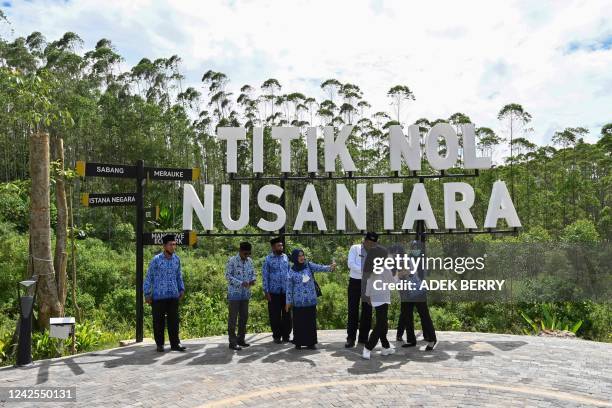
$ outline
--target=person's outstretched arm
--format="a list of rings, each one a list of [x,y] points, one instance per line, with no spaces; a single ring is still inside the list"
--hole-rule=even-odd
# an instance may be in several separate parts
[[[333,270],[332,265],[324,265],[318,264],[311,262],[308,263],[308,264],[311,271],[314,272],[329,272]]]

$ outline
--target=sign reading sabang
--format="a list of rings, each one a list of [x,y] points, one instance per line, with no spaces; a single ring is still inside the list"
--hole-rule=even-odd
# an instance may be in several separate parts
[[[404,191],[403,183],[375,183],[371,185],[372,193],[383,196],[382,217],[385,230],[395,230],[398,226],[403,230],[413,230],[417,220],[424,220],[427,229],[457,229],[458,219],[466,229],[478,229],[470,210],[475,201],[475,192],[470,184],[462,182],[444,182],[444,226],[439,226],[423,183],[415,183],[411,192]],[[426,135],[424,148],[421,152],[421,136],[417,125],[408,126],[406,135],[400,125],[394,125],[389,128],[390,171],[400,171],[405,164],[410,171],[420,171],[423,156],[433,169],[440,171],[456,167],[459,153],[459,138],[453,127],[446,123],[438,123]],[[278,204],[268,201],[269,197],[280,198],[284,192],[280,186],[273,184],[265,185],[255,192],[248,183],[240,185],[239,214],[237,220],[231,217],[231,205],[236,202],[230,185],[224,184],[221,188],[221,217],[224,227],[231,231],[239,230],[250,224],[250,207],[251,195],[255,193],[259,209],[272,215],[271,220],[262,217],[257,222],[257,227],[265,231],[277,231],[286,225],[287,219],[286,211]],[[307,170],[311,174],[336,172],[337,159],[343,170],[352,172],[357,170],[346,144],[354,126],[348,125],[342,128],[337,135],[331,126],[323,128],[324,168],[320,169],[317,154],[317,127],[311,127],[306,130]],[[367,206],[367,185],[363,183],[355,185],[356,197],[351,196],[345,184],[336,183],[336,221],[335,230],[345,231],[347,212],[359,230],[367,230],[366,216]],[[205,184],[203,204],[192,185],[185,183],[183,202],[183,230],[192,230],[194,212],[205,230],[214,230],[214,200],[215,190],[214,185]],[[497,181],[493,184],[483,228],[496,228],[499,220],[503,218],[509,227],[522,227],[504,181]],[[328,229],[315,186],[309,182],[305,188],[297,215],[292,225],[293,230],[300,231],[306,222],[314,223],[320,232]],[[492,165],[491,157],[478,157],[476,153],[475,129],[473,124],[465,124],[461,126],[462,133],[462,166],[466,169],[489,169]],[[229,174],[238,172],[237,154],[239,141],[247,140],[246,129],[237,127],[219,127],[217,137],[226,141],[226,170]],[[291,173],[291,141],[302,137],[299,127],[271,127],[271,138],[280,141],[281,173]],[[254,128],[252,142],[252,170],[256,173],[263,173],[263,128]],[[393,195],[410,193],[409,202],[400,225],[396,225],[394,217]],[[439,150],[443,139],[446,153],[442,155]]]

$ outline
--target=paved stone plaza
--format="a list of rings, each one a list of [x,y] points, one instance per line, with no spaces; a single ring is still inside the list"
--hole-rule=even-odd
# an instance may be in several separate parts
[[[36,404],[0,402],[0,406],[81,406],[128,407],[271,406],[278,408],[292,406],[374,406],[378,407],[413,406],[565,406],[612,406],[612,344],[570,339],[459,332],[439,332],[439,347],[433,352],[422,351],[424,343],[416,348],[397,348],[396,354],[384,357],[374,352],[370,361],[361,359],[361,347],[344,349],[344,331],[319,331],[319,349],[298,351],[287,345],[273,345],[270,333],[248,336],[251,347],[235,353],[228,349],[226,337],[221,336],[183,341],[189,347],[186,353],[171,352],[157,353],[153,344],[142,344],[59,359],[41,361],[29,368],[5,368],[0,370],[0,386],[44,386],[77,385],[77,403],[40,403]],[[394,338],[396,332],[390,331],[389,339]]]

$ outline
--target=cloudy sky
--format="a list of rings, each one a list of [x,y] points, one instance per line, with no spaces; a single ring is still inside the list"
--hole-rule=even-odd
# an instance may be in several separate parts
[[[416,100],[405,107],[402,121],[411,122],[420,117],[445,118],[458,111],[468,114],[477,126],[489,126],[503,133],[504,129],[497,119],[498,110],[507,103],[520,103],[533,117],[529,139],[537,143],[549,143],[554,132],[565,127],[584,126],[591,130],[588,141],[597,141],[602,124],[612,122],[612,0],[568,1],[423,1],[417,2],[372,0],[324,1],[180,1],[93,1],[38,1],[0,0],[3,10],[11,22],[12,34],[3,29],[2,36],[17,36],[40,30],[48,40],[58,39],[65,31],[75,31],[85,40],[85,49],[93,47],[99,38],[109,38],[125,59],[126,69],[146,56],[150,59],[178,54],[183,59],[182,68],[189,81],[199,87],[202,74],[209,69],[225,72],[235,93],[243,83],[258,86],[267,78],[278,78],[285,91],[300,91],[320,99],[324,96],[318,85],[326,78],[358,84],[375,110],[392,111],[385,93],[392,85],[405,84],[413,90]]]

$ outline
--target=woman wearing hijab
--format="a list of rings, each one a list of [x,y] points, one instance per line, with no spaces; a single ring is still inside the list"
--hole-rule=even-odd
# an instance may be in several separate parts
[[[292,319],[293,317],[293,340],[296,349],[301,349],[302,345],[312,349],[316,349],[317,339],[316,316],[317,294],[315,286],[314,272],[327,272],[335,270],[336,265],[335,262],[330,265],[321,265],[306,261],[304,253],[301,249],[294,249],[291,255],[291,260],[293,264],[287,276],[286,293],[286,311],[293,307]]]

